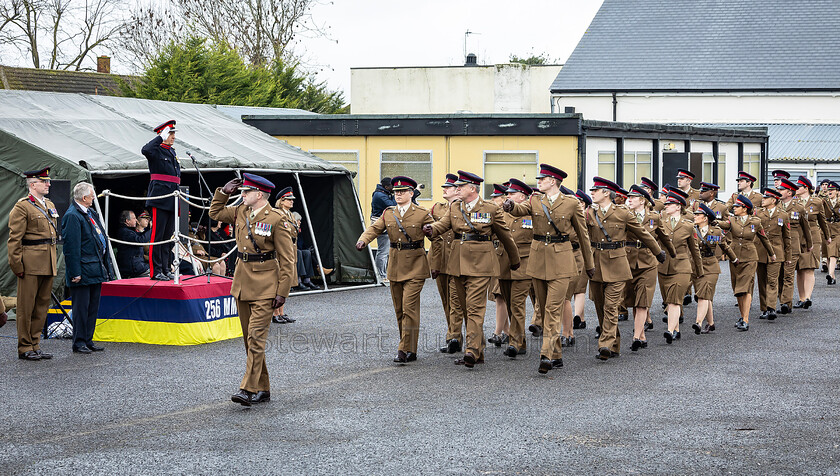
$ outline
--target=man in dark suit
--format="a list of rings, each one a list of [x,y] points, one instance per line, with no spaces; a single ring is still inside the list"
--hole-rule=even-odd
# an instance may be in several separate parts
[[[72,302],[73,330],[73,352],[87,354],[105,349],[92,343],[101,293],[101,283],[113,279],[114,270],[108,249],[108,239],[98,213],[91,207],[95,198],[95,192],[91,183],[81,182],[74,187],[73,194],[74,201],[62,219],[62,237],[64,242],[63,251],[65,255],[66,270],[65,274],[66,284],[70,291]]]
[[[143,246],[121,244],[117,242],[116,246],[117,254],[116,258],[118,267],[122,278],[133,278],[149,275],[149,266],[145,261],[143,255]],[[115,234],[117,240],[133,243],[146,243],[150,241],[151,229],[143,229],[143,231],[137,231],[141,228],[133,211],[129,210],[123,210],[120,215],[120,224]]]
[[[169,194],[177,190],[180,183],[180,167],[173,146],[175,138],[175,120],[171,120],[153,129],[159,135],[154,138],[142,148],[141,152],[146,158],[149,164],[150,180],[148,191],[148,197],[157,197]],[[174,232],[175,208],[175,201],[173,197],[166,197],[146,200],[146,207],[150,208],[152,213],[152,243],[171,239]],[[150,260],[150,276],[155,280],[170,280],[174,278],[171,268],[174,259],[173,246],[172,242],[161,245],[151,245]]]

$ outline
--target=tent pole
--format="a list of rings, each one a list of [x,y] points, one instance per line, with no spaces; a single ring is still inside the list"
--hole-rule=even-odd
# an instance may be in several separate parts
[[[353,189],[355,200],[363,228],[365,228],[365,218],[358,199],[359,195],[352,177],[348,176],[346,177],[350,180],[351,186]],[[383,284],[380,277],[376,267],[375,256],[374,258],[373,252],[370,246],[366,246],[371,262],[373,271],[376,281],[377,285]]]
[[[95,198],[93,202],[98,213],[104,218],[104,223],[106,239],[108,236],[108,226],[107,213],[109,208],[110,195],[106,195],[106,203],[105,207],[106,213],[105,215],[103,215],[97,197],[93,197]],[[118,280],[122,279],[120,271],[116,259],[114,252],[113,247],[108,239],[107,244],[108,251],[113,265],[116,278]]]
[[[309,228],[310,235],[315,249],[316,257],[318,261],[320,272],[324,285],[324,291],[328,290],[328,286],[320,253],[314,233],[314,231],[311,220],[305,195],[299,178],[299,174],[295,171],[294,175],[301,194],[301,199],[304,206],[304,210]]]

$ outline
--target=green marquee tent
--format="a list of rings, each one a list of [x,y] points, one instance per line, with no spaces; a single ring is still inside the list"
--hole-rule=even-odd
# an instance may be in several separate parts
[[[365,227],[350,171],[289,145],[220,112],[212,105],[195,104],[76,94],[0,90],[0,193],[7,198],[0,207],[0,263],[6,271],[0,274],[0,294],[15,295],[16,280],[7,265],[8,215],[16,200],[27,195],[22,171],[50,166],[55,185],[65,180],[66,187],[53,187],[51,194],[61,193],[66,203],[68,191],[79,181],[91,180],[99,193],[106,189],[125,196],[145,196],[149,178],[146,161],[139,151],[154,135],[153,128],[169,119],[176,119],[178,131],[175,146],[182,168],[182,185],[190,187],[190,195],[208,194],[200,190],[196,171],[186,152],[191,152],[211,189],[220,186],[241,172],[256,172],[274,182],[278,189],[291,185],[299,199],[295,205],[311,231],[304,230],[304,236],[315,236],[314,244],[324,268],[336,270],[329,279],[330,284],[364,284],[377,282],[370,253],[358,253],[353,246]],[[123,209],[141,210],[144,203],[111,198],[107,210],[101,197],[99,203],[107,218],[110,231],[117,225],[119,212]],[[201,216],[201,210],[193,208],[189,213],[193,222]],[[56,279],[56,288],[64,284],[62,275]],[[50,197],[59,204],[61,197]]]

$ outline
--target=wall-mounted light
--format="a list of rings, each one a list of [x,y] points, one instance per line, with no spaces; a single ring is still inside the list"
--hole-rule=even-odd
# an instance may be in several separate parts
[[[668,142],[670,143],[665,143],[662,145],[662,149],[665,151],[670,151],[675,149],[676,147],[674,143],[672,143]]]

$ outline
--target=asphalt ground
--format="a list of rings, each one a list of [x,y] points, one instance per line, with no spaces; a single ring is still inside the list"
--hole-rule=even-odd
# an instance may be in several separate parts
[[[106,352],[91,355],[71,354],[69,340],[48,340],[42,347],[56,356],[52,361],[30,362],[17,360],[13,323],[0,330],[0,355],[5,356],[0,379],[4,400],[0,414],[0,474],[216,474],[220,473],[483,474],[840,474],[840,379],[838,369],[840,287],[828,287],[819,271],[813,306],[770,322],[757,319],[757,295],[749,332],[736,332],[737,311],[725,268],[715,305],[718,330],[709,335],[694,335],[690,328],[696,306],[687,306],[682,339],[668,346],[663,339],[662,311],[656,306],[649,348],[631,353],[632,323],[619,323],[625,342],[619,359],[596,361],[595,308],[587,301],[587,329],[577,332],[577,345],[564,351],[565,368],[538,375],[538,339],[529,337],[529,354],[511,361],[490,345],[486,363],[471,370],[453,364],[453,357],[436,351],[444,332],[442,309],[431,279],[422,292],[421,345],[418,361],[403,367],[392,363],[398,336],[387,287],[293,297],[286,312],[299,319],[296,324],[272,325],[267,356],[272,385],[271,402],[248,408],[230,402],[244,371],[245,356],[239,339],[188,348],[105,342]],[[494,306],[488,302],[485,334],[493,332]]]

